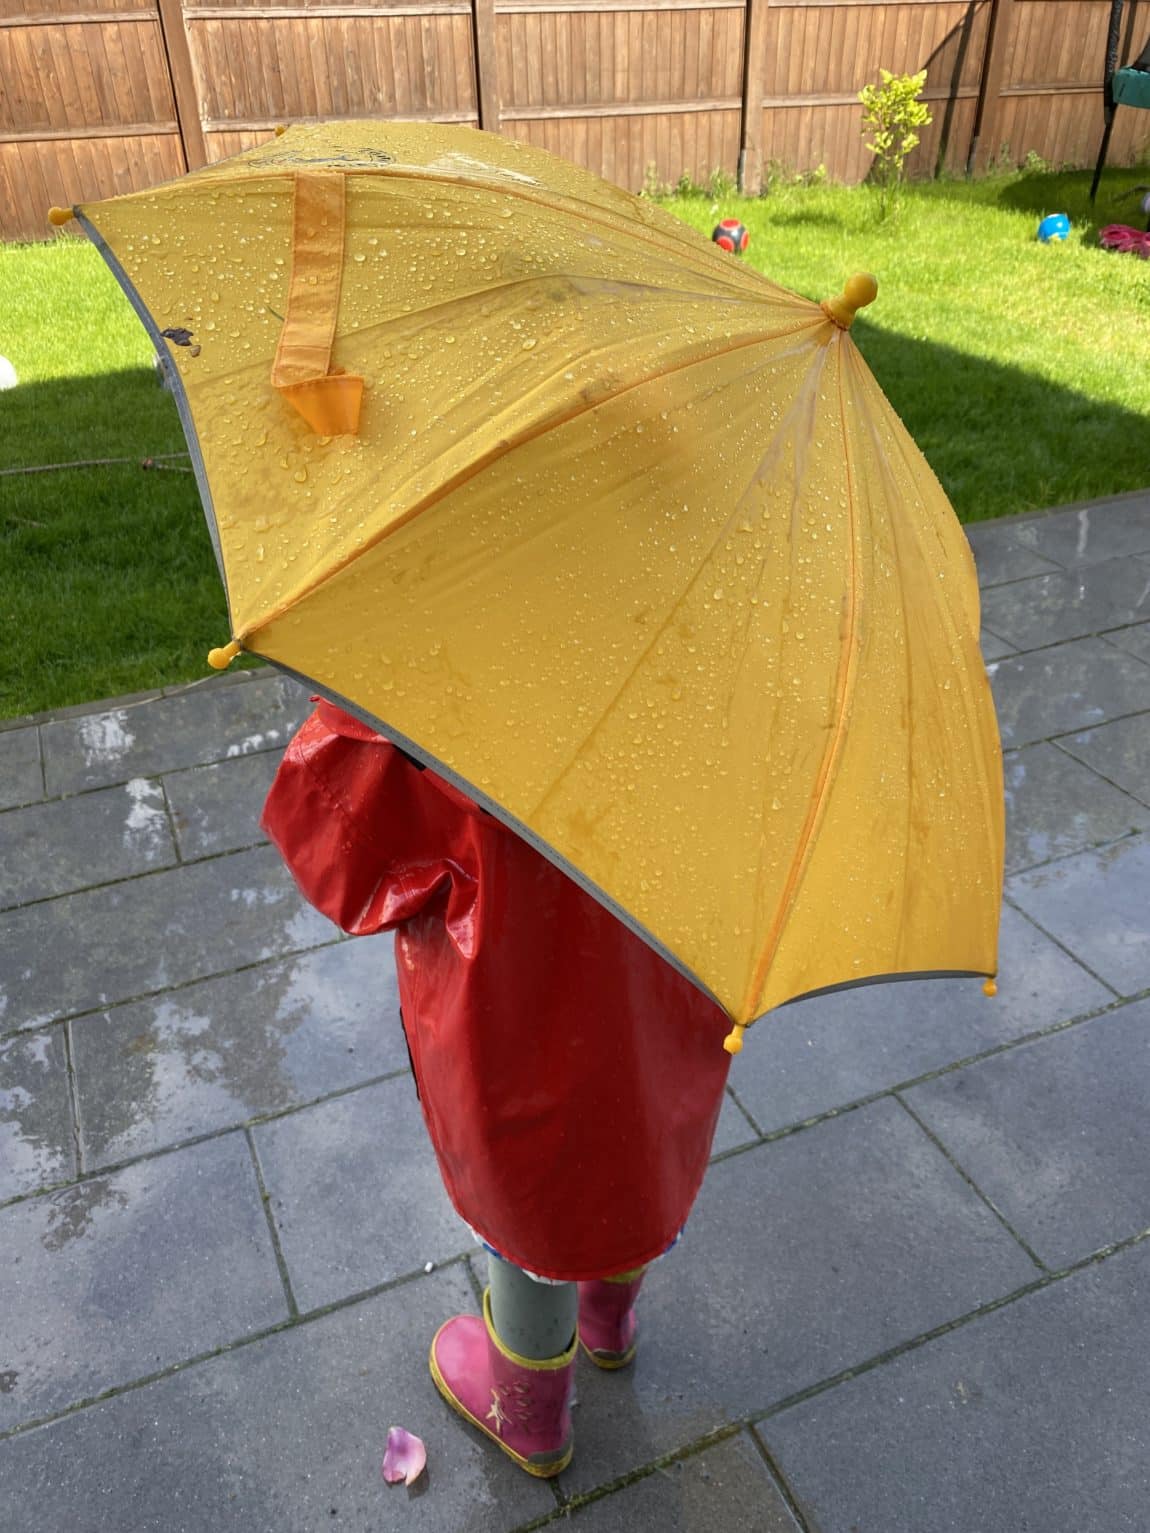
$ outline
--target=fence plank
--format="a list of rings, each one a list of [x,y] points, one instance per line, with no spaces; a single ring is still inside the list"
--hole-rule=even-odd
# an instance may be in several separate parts
[[[968,173],[984,170],[999,148],[1002,118],[1002,96],[1006,58],[1014,17],[1015,0],[991,0],[991,11],[984,62],[973,131],[967,158]]]
[[[202,130],[200,99],[180,0],[156,0],[167,59],[186,169],[196,169],[207,163],[207,154]]]

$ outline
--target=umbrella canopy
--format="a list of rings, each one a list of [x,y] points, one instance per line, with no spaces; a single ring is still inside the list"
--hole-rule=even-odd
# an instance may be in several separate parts
[[[843,297],[819,306],[777,287],[652,205],[538,150],[464,128],[388,122],[291,128],[277,141],[164,186],[76,210],[169,360],[222,571],[235,643],[310,681],[464,788],[566,870],[718,1000],[739,1025],[798,995],[882,976],[995,972],[1003,852],[1002,761],[979,643],[979,598],[969,547],[943,492],[848,337],[852,310],[875,295],[873,279],[853,279]]]

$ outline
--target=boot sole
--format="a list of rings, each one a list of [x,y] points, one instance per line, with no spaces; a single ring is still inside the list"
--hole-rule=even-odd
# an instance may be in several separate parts
[[[533,1462],[513,1449],[472,1414],[453,1393],[439,1370],[432,1350],[429,1359],[429,1370],[436,1389],[449,1406],[466,1421],[482,1433],[527,1473],[538,1478],[551,1478],[558,1475],[570,1464],[573,1454],[573,1441],[564,1449],[558,1450],[559,1456],[553,1460],[542,1463]]]
[[[627,1367],[634,1359],[637,1349],[637,1342],[633,1344],[625,1353],[595,1352],[580,1338],[580,1347],[589,1359],[599,1368],[606,1371],[615,1371]]]

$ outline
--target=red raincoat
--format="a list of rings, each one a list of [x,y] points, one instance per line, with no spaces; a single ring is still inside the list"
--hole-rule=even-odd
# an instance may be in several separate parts
[[[262,821],[309,901],[346,931],[361,935],[394,928],[401,1006],[422,1108],[448,1193],[458,1213],[496,1250],[530,1272],[567,1281],[614,1274],[639,1266],[665,1251],[682,1228],[703,1178],[730,1060],[722,1045],[729,1023],[720,1009],[558,869],[463,794],[337,708],[323,701],[290,745],[267,800]]]

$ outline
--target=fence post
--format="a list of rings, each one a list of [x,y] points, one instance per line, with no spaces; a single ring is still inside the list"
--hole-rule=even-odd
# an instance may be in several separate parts
[[[183,0],[157,0],[158,16],[164,48],[167,58],[176,114],[186,167],[190,172],[207,164],[207,155],[200,114],[200,105],[183,10]]]
[[[1001,100],[1006,50],[1013,22],[1014,0],[991,0],[991,11],[975,118],[966,165],[967,175],[984,170],[1000,146],[997,138],[1001,116]]]
[[[764,43],[766,15],[770,0],[745,0],[745,8],[740,152],[738,162],[738,183],[740,191],[747,195],[758,195],[762,189],[762,136]]]
[[[494,0],[472,0],[473,46],[476,83],[476,105],[479,128],[498,133],[500,126],[500,100],[498,70],[498,58],[496,46]]]

